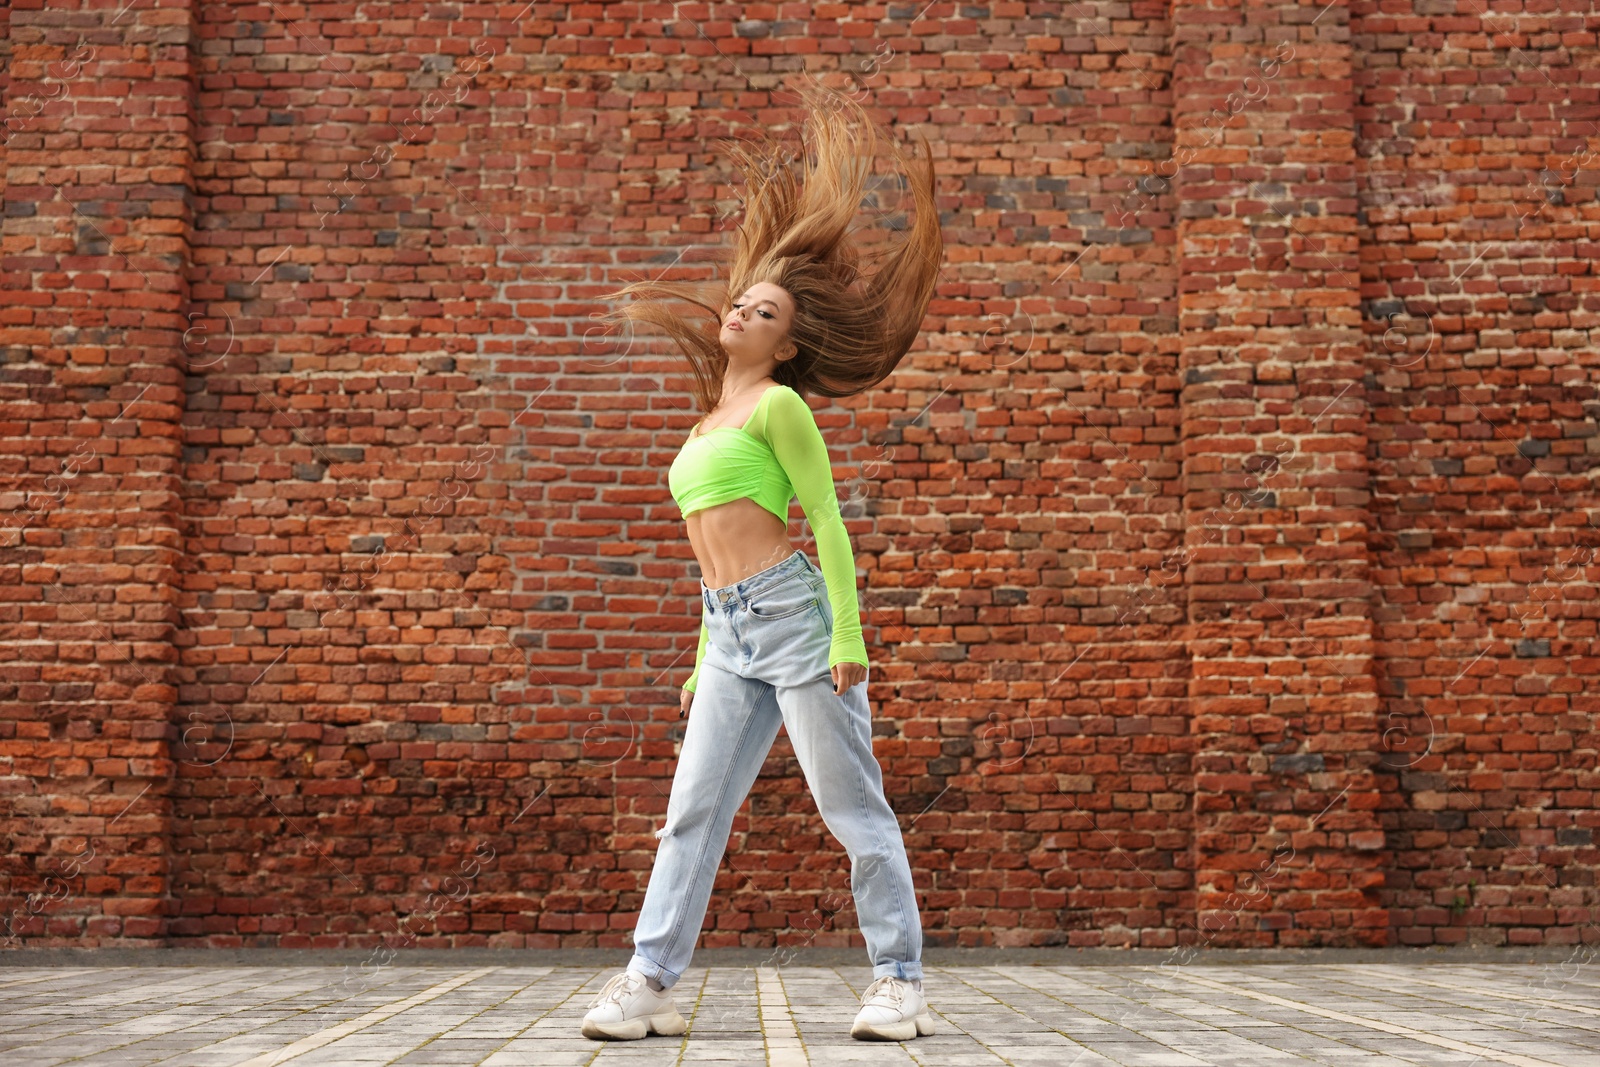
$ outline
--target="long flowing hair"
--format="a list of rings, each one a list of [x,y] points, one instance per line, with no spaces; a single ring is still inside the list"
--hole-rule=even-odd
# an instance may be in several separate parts
[[[717,408],[729,359],[718,337],[734,298],[759,281],[778,285],[791,295],[795,311],[788,339],[797,346],[795,357],[778,362],[773,379],[800,392],[839,398],[860,393],[888,377],[916,339],[936,285],[943,255],[943,239],[935,202],[932,152],[923,136],[924,172],[913,173],[905,153],[855,99],[808,78],[798,90],[805,113],[801,152],[792,159],[782,143],[763,130],[755,142],[721,141],[743,176],[746,189],[744,214],[737,235],[724,280],[708,283],[636,282],[600,298],[637,297],[602,317],[604,322],[649,322],[666,332],[688,358],[695,378],[694,396],[704,414]],[[907,178],[915,208],[904,240],[880,247],[859,241],[852,229],[877,157],[886,148]]]

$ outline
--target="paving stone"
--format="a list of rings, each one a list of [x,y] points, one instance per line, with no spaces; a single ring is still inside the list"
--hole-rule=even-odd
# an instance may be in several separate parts
[[[401,1067],[737,1064],[904,1064],[925,1067],[1235,1067],[1348,1067],[1518,1062],[1536,1067],[1600,1067],[1600,975],[1529,964],[1193,964],[1186,967],[1014,965],[926,967],[925,987],[936,1022],[936,1034],[901,1043],[854,1041],[848,1033],[869,973],[821,966],[690,968],[674,991],[691,1025],[685,1036],[595,1043],[579,1033],[580,1017],[615,967],[390,967],[365,984],[348,985],[344,967],[207,966],[14,968],[0,977],[0,1063],[7,1067],[258,1067],[277,1059],[276,1067]]]

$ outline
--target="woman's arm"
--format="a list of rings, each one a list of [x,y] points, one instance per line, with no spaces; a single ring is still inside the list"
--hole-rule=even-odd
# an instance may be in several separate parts
[[[786,473],[814,533],[820,568],[823,574],[834,621],[828,664],[830,670],[841,661],[869,666],[860,623],[860,611],[852,549],[839,509],[827,448],[808,405],[798,393],[786,386],[774,387],[761,432]]]
[[[703,609],[699,642],[695,659],[695,667],[689,678],[682,687],[691,693],[695,692],[701,663],[703,661],[708,642],[709,631],[704,618],[704,607]]]

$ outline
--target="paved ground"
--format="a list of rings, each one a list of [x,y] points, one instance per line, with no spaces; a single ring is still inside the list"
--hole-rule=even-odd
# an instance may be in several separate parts
[[[928,967],[925,984],[938,1029],[934,1035],[901,1044],[854,1042],[847,1032],[870,972],[864,966],[694,966],[677,987],[678,1004],[692,1025],[684,1037],[600,1044],[581,1037],[577,1021],[613,966],[333,966],[29,967],[13,956],[0,974],[0,1063],[7,1067],[82,1065],[214,1067],[397,1064],[467,1065],[668,1064],[919,1064],[934,1067],[998,1064],[1098,1067],[1105,1065],[1256,1067],[1294,1064],[1600,1067],[1600,974],[1572,964],[1425,963],[1108,966],[1007,964]]]

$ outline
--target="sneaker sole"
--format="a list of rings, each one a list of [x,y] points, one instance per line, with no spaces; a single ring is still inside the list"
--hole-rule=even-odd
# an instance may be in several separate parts
[[[651,1032],[665,1036],[680,1036],[687,1028],[687,1023],[679,1013],[640,1017],[616,1023],[602,1023],[585,1020],[582,1026],[583,1035],[591,1039],[635,1040],[644,1038]]]
[[[852,1027],[851,1036],[856,1039],[902,1041],[909,1040],[921,1035],[931,1035],[934,1031],[934,1024],[931,1015],[923,1014],[900,1023],[878,1026],[868,1023],[858,1023]]]

